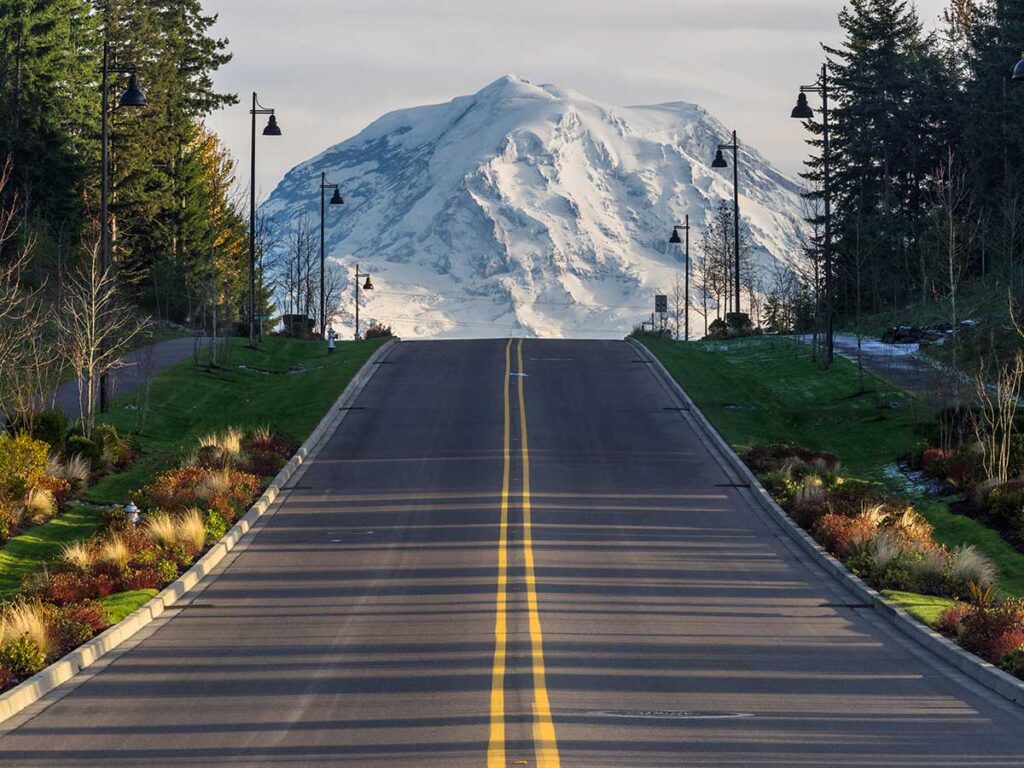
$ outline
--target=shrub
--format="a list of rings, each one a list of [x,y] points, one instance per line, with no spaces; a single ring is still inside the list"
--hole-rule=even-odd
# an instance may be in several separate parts
[[[24,496],[39,480],[45,474],[49,453],[49,447],[46,443],[34,439],[26,433],[22,432],[15,436],[0,432],[0,493],[16,499]]]
[[[155,569],[162,583],[167,584],[177,579],[179,571],[178,565],[174,560],[167,558],[162,558],[156,564]]]
[[[1024,643],[1024,600],[1007,600],[995,605],[976,604],[963,618],[961,624],[960,643],[968,650],[995,664],[999,663],[1003,656],[1021,647]]]
[[[20,636],[6,643],[0,650],[0,666],[9,671],[15,679],[25,679],[41,671],[46,665],[46,654],[36,643],[33,639],[27,636]]]
[[[997,572],[995,565],[985,555],[972,545],[963,545],[953,550],[949,557],[949,580],[951,588],[956,596],[966,596],[971,592],[970,585],[976,585],[982,588],[992,587],[995,583]]]
[[[793,504],[812,502],[825,499],[825,484],[820,476],[813,474],[809,474],[802,479],[795,489],[793,495]]]
[[[811,469],[817,461],[819,467],[825,467],[831,475],[839,471],[840,465],[838,458],[834,454],[783,444],[771,444],[752,447],[743,458],[753,471],[761,473],[780,468],[787,461],[795,460]]]
[[[274,453],[266,452],[253,452],[248,455],[248,458],[243,467],[246,472],[262,477],[270,477],[276,475],[287,462],[286,459]]]
[[[95,601],[85,601],[67,607],[63,612],[63,616],[71,620],[88,625],[94,633],[105,629],[109,624],[106,612],[101,604]]]
[[[89,462],[90,472],[97,473],[101,471],[103,467],[103,457],[99,446],[93,441],[82,435],[75,435],[68,438],[65,449],[68,456],[71,457],[77,456]]]
[[[27,590],[43,600],[58,605],[67,605],[81,602],[101,595],[97,582],[98,577],[87,573],[78,573],[65,571],[45,575],[41,579],[39,584]]]
[[[55,451],[62,451],[69,425],[66,415],[60,409],[47,409],[34,416],[31,433],[33,438],[46,443]]]
[[[383,338],[389,338],[394,335],[390,325],[384,325],[375,321],[371,321],[364,333],[364,339]]]
[[[936,628],[941,633],[954,639],[958,637],[963,619],[973,608],[966,603],[956,602],[942,613],[937,621]]]
[[[0,663],[0,693],[14,686],[17,681],[17,679],[12,671]]]
[[[92,638],[95,633],[91,626],[82,622],[67,618],[62,618],[55,625],[54,632],[59,650],[61,655],[68,653]]]
[[[211,545],[220,540],[227,532],[229,527],[227,522],[221,514],[214,510],[207,510],[204,515],[204,522],[205,538],[206,544]]]
[[[34,525],[42,524],[56,515],[58,510],[57,502],[52,492],[43,488],[36,487],[28,492],[24,504],[23,519]]]
[[[17,527],[20,521],[21,515],[21,508],[15,501],[0,494],[0,544],[6,542]]]
[[[93,433],[93,438],[99,450],[104,464],[110,467],[121,469],[125,468],[133,462],[138,452],[138,443],[133,435],[120,435],[113,424],[101,424],[96,427]]]
[[[45,474],[36,484],[36,489],[48,491],[53,497],[58,508],[63,507],[71,496],[71,485],[69,481],[60,476]]]
[[[162,578],[155,564],[151,565],[145,565],[130,571],[123,580],[124,585],[126,590],[158,589],[168,582]]]
[[[843,561],[851,554],[851,545],[868,541],[877,531],[878,525],[872,518],[863,514],[852,517],[829,512],[820,519],[812,532],[815,537],[827,551]]]
[[[1005,671],[1019,678],[1024,679],[1024,648],[1018,648],[1006,654],[1001,660],[1000,667]]]

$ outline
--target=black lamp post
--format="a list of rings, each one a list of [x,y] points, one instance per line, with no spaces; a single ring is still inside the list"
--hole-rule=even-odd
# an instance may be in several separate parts
[[[256,115],[269,115],[268,123],[262,132],[264,136],[281,136],[281,131],[277,123],[274,109],[263,108],[259,103],[255,91],[252,95],[251,122],[251,164],[250,197],[249,267],[249,331],[250,347],[255,347],[257,333],[255,291],[255,228],[256,206]],[[260,323],[258,335],[262,335],[262,323]]]
[[[738,141],[736,131],[732,131],[732,143],[719,145],[712,167],[718,169],[728,168],[728,164],[723,154],[723,150],[731,150],[733,154],[734,186],[734,246],[735,268],[735,306],[734,311],[739,315],[741,296],[740,269],[740,225],[739,184]]]
[[[689,342],[689,311],[690,307],[689,292],[690,266],[689,244],[690,238],[690,230],[689,217],[687,213],[685,219],[685,223],[680,225],[675,225],[669,240],[669,244],[679,244],[683,242],[679,236],[679,230],[685,231],[685,248],[684,252],[685,256],[685,297],[684,330],[684,340]]]
[[[797,104],[790,116],[795,119],[808,120],[813,119],[814,113],[807,100],[806,93],[816,93],[822,96],[822,160],[823,170],[824,220],[825,229],[823,246],[825,279],[825,308],[826,367],[832,364],[834,353],[832,263],[831,212],[831,156],[829,112],[829,88],[827,64],[823,63],[819,83],[809,86],[801,86]]]
[[[105,40],[103,48],[101,98],[101,177],[101,201],[100,244],[101,270],[106,271],[111,264],[110,247],[110,226],[109,207],[110,185],[109,150],[109,75],[113,73],[129,74],[128,86],[118,99],[118,107],[145,107],[148,102],[146,95],[141,89],[136,67],[132,65],[115,66],[112,62],[109,40]],[[107,373],[100,373],[99,387],[99,406],[101,414],[109,410],[109,386]]]
[[[360,338],[359,331],[359,296],[360,286],[359,279],[365,276],[366,280],[362,290],[374,290],[369,273],[361,273],[357,263],[355,277],[355,331],[354,338],[357,342]]]
[[[326,174],[322,171],[320,183],[320,326],[321,336],[325,337],[326,331],[326,306],[325,283],[325,189],[333,189],[333,195],[329,201],[330,205],[340,205],[345,204],[338,185],[327,181]]]

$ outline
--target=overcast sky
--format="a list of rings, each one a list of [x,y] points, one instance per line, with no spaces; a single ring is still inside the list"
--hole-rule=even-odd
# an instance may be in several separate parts
[[[260,141],[257,186],[260,196],[267,196],[288,168],[351,136],[389,110],[443,101],[474,92],[504,74],[515,73],[537,83],[553,83],[610,104],[629,105],[684,100],[705,106],[785,172],[797,172],[805,150],[800,124],[788,118],[799,84],[812,82],[823,58],[819,44],[840,40],[836,17],[845,0],[456,0],[205,0],[205,10],[221,16],[214,32],[229,39],[234,58],[215,78],[219,89],[239,93],[241,104],[213,115],[210,122],[239,160],[239,179],[246,185],[249,172],[249,100],[254,89],[264,104],[277,110],[284,136]],[[917,7],[928,29],[934,27],[947,0],[918,0]]]

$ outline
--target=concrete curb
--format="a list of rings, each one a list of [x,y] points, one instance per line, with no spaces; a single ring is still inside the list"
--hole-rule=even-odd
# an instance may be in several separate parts
[[[272,506],[284,487],[308,458],[317,453],[321,443],[335,431],[347,414],[340,407],[356,399],[376,370],[375,364],[382,360],[399,343],[396,338],[377,349],[351,380],[343,392],[289,462],[278,474],[253,506],[222,538],[183,574],[147,603],[118,623],[25,681],[0,696],[0,723],[34,703],[44,695],[70,680],[105,654],[119,646],[161,615],[209,575],[250,529]]]
[[[742,461],[657,358],[648,348],[633,338],[628,338],[636,351],[652,363],[652,371],[689,409],[693,422],[726,466],[733,471],[742,483],[748,483],[757,507],[762,510],[811,558],[859,600],[872,607],[876,613],[901,633],[966,676],[1018,706],[1024,707],[1024,682],[963,649],[955,643],[912,617],[902,609],[888,601],[827,552],[806,532],[796,524],[763,487],[755,475]]]

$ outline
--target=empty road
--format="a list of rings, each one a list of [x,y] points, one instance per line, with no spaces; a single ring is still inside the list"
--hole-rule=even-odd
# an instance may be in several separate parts
[[[628,768],[634,766],[1024,766],[1023,712],[963,679],[893,631],[798,552],[721,468],[673,396],[626,342],[487,341],[402,343],[387,356],[338,431],[206,586],[119,652],[0,728],[0,766],[508,766]]]

